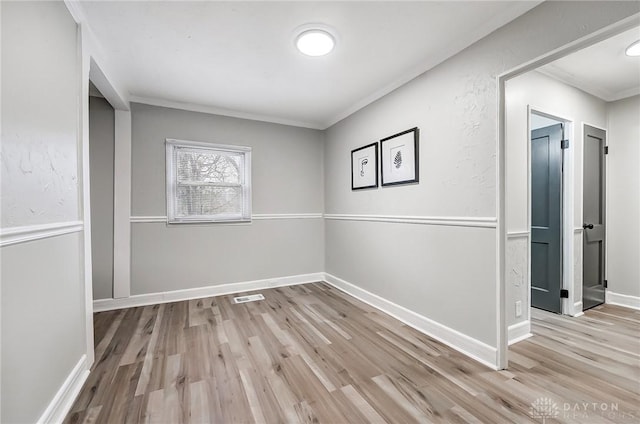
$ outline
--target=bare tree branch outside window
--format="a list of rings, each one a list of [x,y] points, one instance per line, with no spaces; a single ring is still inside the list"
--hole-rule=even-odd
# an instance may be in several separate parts
[[[214,221],[216,216],[229,217],[238,217],[246,219],[247,215],[245,204],[247,197],[245,175],[247,171],[245,160],[246,148],[240,147],[238,151],[234,151],[232,146],[228,149],[224,148],[216,149],[214,144],[210,147],[194,142],[185,142],[181,146],[179,140],[173,140],[167,144],[171,171],[169,175],[168,186],[173,185],[175,191],[169,190],[168,195],[172,202],[172,210],[176,218],[202,217],[206,218],[211,217]]]

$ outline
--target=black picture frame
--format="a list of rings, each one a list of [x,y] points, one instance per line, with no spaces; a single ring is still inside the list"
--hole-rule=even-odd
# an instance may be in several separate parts
[[[381,170],[382,187],[406,184],[414,184],[419,182],[419,128],[416,127],[403,131],[380,140]],[[406,140],[410,134],[413,134],[413,140],[399,147],[393,145],[394,141],[399,142],[401,137]],[[392,166],[397,169],[401,167],[401,164],[409,167],[401,172],[397,172],[397,176],[391,175]],[[394,158],[391,158],[393,149],[400,150],[400,153],[395,153]],[[404,156],[401,152],[405,152]]]
[[[351,189],[354,190],[370,189],[378,187],[378,164],[379,156],[378,141],[365,146],[355,149],[351,151]],[[362,155],[368,153],[368,156],[363,158],[357,156],[360,151]],[[354,162],[360,162],[360,167],[354,167]],[[373,158],[374,163],[369,162]],[[362,163],[363,160],[367,162]],[[363,179],[367,181],[362,182]],[[358,172],[359,176],[356,175]]]

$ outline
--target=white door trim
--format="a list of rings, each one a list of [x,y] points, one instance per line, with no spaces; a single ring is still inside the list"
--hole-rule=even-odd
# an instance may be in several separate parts
[[[94,361],[93,299],[91,249],[91,222],[90,189],[89,136],[89,82],[90,76],[95,80],[94,82],[109,103],[117,110],[129,110],[129,102],[116,78],[115,73],[111,71],[107,73],[106,70],[113,69],[88,24],[80,3],[72,0],[64,0],[65,4],[71,15],[78,26],[78,55],[79,59],[78,72],[81,87],[80,94],[78,123],[79,127],[78,152],[79,173],[82,177],[80,182],[82,193],[81,211],[84,224],[83,243],[83,257],[85,320],[86,365],[89,369]],[[127,222],[129,213],[127,210]]]
[[[79,134],[81,138],[79,142],[80,154],[79,162],[81,167],[80,172],[82,176],[81,182],[82,192],[82,213],[84,224],[83,240],[84,254],[83,258],[85,306],[85,328],[86,358],[87,368],[90,368],[94,361],[94,344],[93,311],[92,301],[93,297],[92,274],[91,229],[90,197],[89,132],[89,91],[90,51],[87,31],[79,18],[74,15],[78,26],[78,31],[81,85],[80,96],[80,124]],[[68,8],[71,2],[66,2]]]
[[[574,310],[574,304],[581,300],[581,292],[573,290],[574,286],[574,239],[573,232],[574,224],[573,220],[574,202],[574,179],[575,147],[577,140],[575,129],[575,119],[555,112],[545,108],[529,104],[528,109],[528,128],[527,165],[528,169],[527,194],[527,219],[529,228],[531,228],[532,182],[531,160],[532,160],[530,135],[532,131],[531,122],[531,114],[536,113],[553,119],[564,124],[564,138],[570,141],[568,148],[562,151],[563,170],[561,184],[561,242],[562,256],[561,269],[562,275],[561,288],[569,291],[569,298],[561,299],[561,313],[565,315],[574,315],[579,312]],[[531,273],[532,267],[530,246],[528,252],[529,276],[528,280],[529,300],[529,318],[531,305]]]

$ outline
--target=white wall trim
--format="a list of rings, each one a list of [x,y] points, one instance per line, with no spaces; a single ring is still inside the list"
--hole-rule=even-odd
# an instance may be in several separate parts
[[[507,238],[528,238],[530,235],[530,231],[515,231],[511,232],[507,232]]]
[[[83,74],[83,82],[85,77],[90,77],[105,99],[116,109],[125,110],[129,110],[128,92],[124,89],[119,77],[116,77],[113,64],[109,57],[105,53],[104,49],[89,26],[83,9],[82,2],[77,0],[63,0],[66,6],[76,23],[81,27],[82,35],[83,60],[87,59],[87,64],[92,63],[91,70],[87,69],[87,74]]]
[[[325,218],[331,220],[365,221],[376,222],[414,224],[444,226],[469,227],[490,228],[496,228],[498,220],[494,217],[457,217],[419,216],[391,215],[375,215],[353,214],[324,214]]]
[[[55,395],[37,422],[38,424],[43,423],[61,423],[71,408],[83,385],[90,373],[87,362],[87,356],[83,354]]]
[[[575,302],[573,306],[573,312],[572,316],[574,317],[578,317],[584,315],[583,308],[583,302],[581,301],[577,301],[579,302]]]
[[[284,213],[282,214],[256,214],[252,215],[252,220],[261,220],[284,219],[319,219],[323,218],[323,213],[298,213],[300,214],[292,213]]]
[[[323,281],[324,273],[319,272],[313,273],[241,282],[221,284],[210,286],[130,296],[126,298],[106,299],[95,300],[93,304],[95,312],[99,312],[134,307],[150,305],[224,295],[260,290],[279,287]]]
[[[62,222],[14,227],[0,229],[0,247],[57,236],[82,231],[84,227],[83,221],[69,221],[67,222]]]
[[[167,216],[130,216],[130,222],[133,223],[167,223]]]
[[[547,69],[540,69],[537,71],[555,80],[583,91],[601,99],[607,102],[611,102],[623,99],[635,95],[640,94],[640,88],[636,87],[618,91],[612,91],[602,87],[594,87],[593,84],[578,80],[570,73],[560,68],[553,64],[549,64]]]
[[[626,307],[634,309],[640,310],[640,297],[636,296],[626,295],[618,293],[612,292],[610,290],[606,290],[606,303],[609,304]]]
[[[270,123],[321,130],[327,127],[318,123],[293,120],[260,114],[256,114],[194,103],[174,101],[149,97],[135,96],[131,96],[129,101],[137,103],[154,106],[176,109],[230,117]]]
[[[532,336],[531,329],[531,324],[529,320],[521,322],[508,327],[508,344],[511,345],[526,339]]]
[[[582,126],[583,130],[584,130],[584,126],[588,126],[604,131],[606,134],[608,131],[608,129],[599,125],[596,125],[588,122],[582,121]],[[584,131],[583,132],[583,138],[584,136]]]
[[[497,369],[497,349],[480,341],[394,303],[344,280],[324,272],[324,281],[338,289],[388,314],[409,326],[447,345],[493,369]]]
[[[271,220],[294,219],[319,219],[323,218],[323,213],[283,213],[281,214],[253,214],[251,217],[252,220]],[[167,223],[167,216],[130,216],[130,223]]]

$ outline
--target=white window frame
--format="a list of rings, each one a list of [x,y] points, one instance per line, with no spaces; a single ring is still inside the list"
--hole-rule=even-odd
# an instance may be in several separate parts
[[[166,139],[166,185],[167,219],[169,224],[178,223],[193,223],[240,222],[251,222],[251,147],[233,145],[229,145],[174,139]],[[244,157],[243,175],[241,175],[242,199],[242,214],[227,214],[201,215],[185,217],[177,216],[176,212],[177,200],[177,179],[176,164],[174,160],[174,151],[179,148],[183,148],[198,149],[219,152],[225,152],[237,154],[242,154]]]

